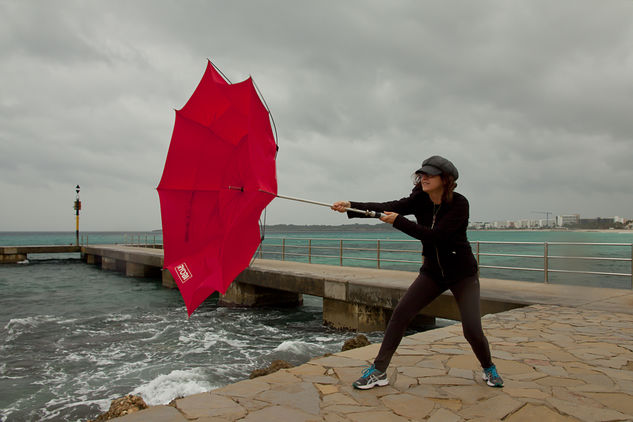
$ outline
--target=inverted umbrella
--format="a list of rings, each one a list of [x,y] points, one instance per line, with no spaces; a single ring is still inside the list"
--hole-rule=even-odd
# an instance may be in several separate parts
[[[275,160],[277,148],[271,127],[269,113],[259,97],[251,78],[239,83],[228,83],[210,61],[198,86],[184,107],[177,111],[172,137],[161,180],[158,187],[161,209],[164,251],[164,266],[172,275],[182,295],[189,315],[214,291],[225,293],[231,282],[250,262],[261,241],[259,221],[262,211],[277,194]]]

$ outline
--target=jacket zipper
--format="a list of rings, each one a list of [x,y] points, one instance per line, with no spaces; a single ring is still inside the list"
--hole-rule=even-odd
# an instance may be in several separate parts
[[[442,278],[445,278],[445,276],[443,268],[441,265],[440,259],[439,256],[439,252],[437,246],[435,248],[437,261],[442,275]]]
[[[438,248],[435,245],[436,256],[437,262],[441,272],[442,276],[442,278],[445,278],[445,276],[443,268],[440,261]],[[434,206],[434,211],[432,221],[431,229],[433,229],[436,221],[437,212],[438,213],[441,206],[441,203],[440,206],[439,206],[436,211]]]

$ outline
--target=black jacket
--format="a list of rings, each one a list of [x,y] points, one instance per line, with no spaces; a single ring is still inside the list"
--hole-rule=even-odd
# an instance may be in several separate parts
[[[397,229],[421,241],[423,246],[424,261],[420,271],[445,284],[450,284],[477,273],[478,267],[466,234],[469,215],[469,204],[467,199],[461,194],[454,192],[452,201],[448,203],[442,203],[439,207],[435,206],[428,196],[417,184],[409,196],[398,200],[381,203],[363,202],[351,202],[351,207],[356,209],[376,211],[391,211],[399,214],[392,226]],[[411,214],[416,217],[417,224],[403,216]],[[360,214],[348,212],[348,217],[365,217]],[[435,210],[435,221],[433,225],[433,215]]]

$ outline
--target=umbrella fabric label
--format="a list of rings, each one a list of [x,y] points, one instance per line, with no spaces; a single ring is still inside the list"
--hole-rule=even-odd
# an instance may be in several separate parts
[[[183,284],[192,277],[192,275],[189,269],[186,264],[187,263],[183,263],[175,267],[176,272],[178,276],[178,277]]]

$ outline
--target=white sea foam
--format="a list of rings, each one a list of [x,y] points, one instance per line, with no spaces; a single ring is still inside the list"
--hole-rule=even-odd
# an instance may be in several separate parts
[[[106,322],[119,322],[123,321],[132,320],[133,319],[132,315],[126,314],[116,314],[110,316],[103,321]]]
[[[296,341],[288,340],[283,342],[274,349],[273,352],[283,352],[295,354],[305,354],[310,352],[314,350],[316,346],[315,344],[301,341]]]
[[[42,323],[54,321],[59,319],[52,316],[46,315],[35,316],[22,318],[13,318],[5,325],[4,329],[6,329],[8,334],[6,338],[7,341],[12,341],[21,335],[30,331]]]
[[[202,370],[198,369],[180,370],[175,370],[166,375],[161,375],[134,390],[131,394],[140,394],[148,405],[153,405],[166,404],[175,398],[205,392],[214,388],[207,380]]]
[[[11,318],[4,328],[9,330],[21,327],[33,327],[38,325],[43,322],[48,322],[56,320],[57,318],[47,315],[39,315],[22,318]]]

